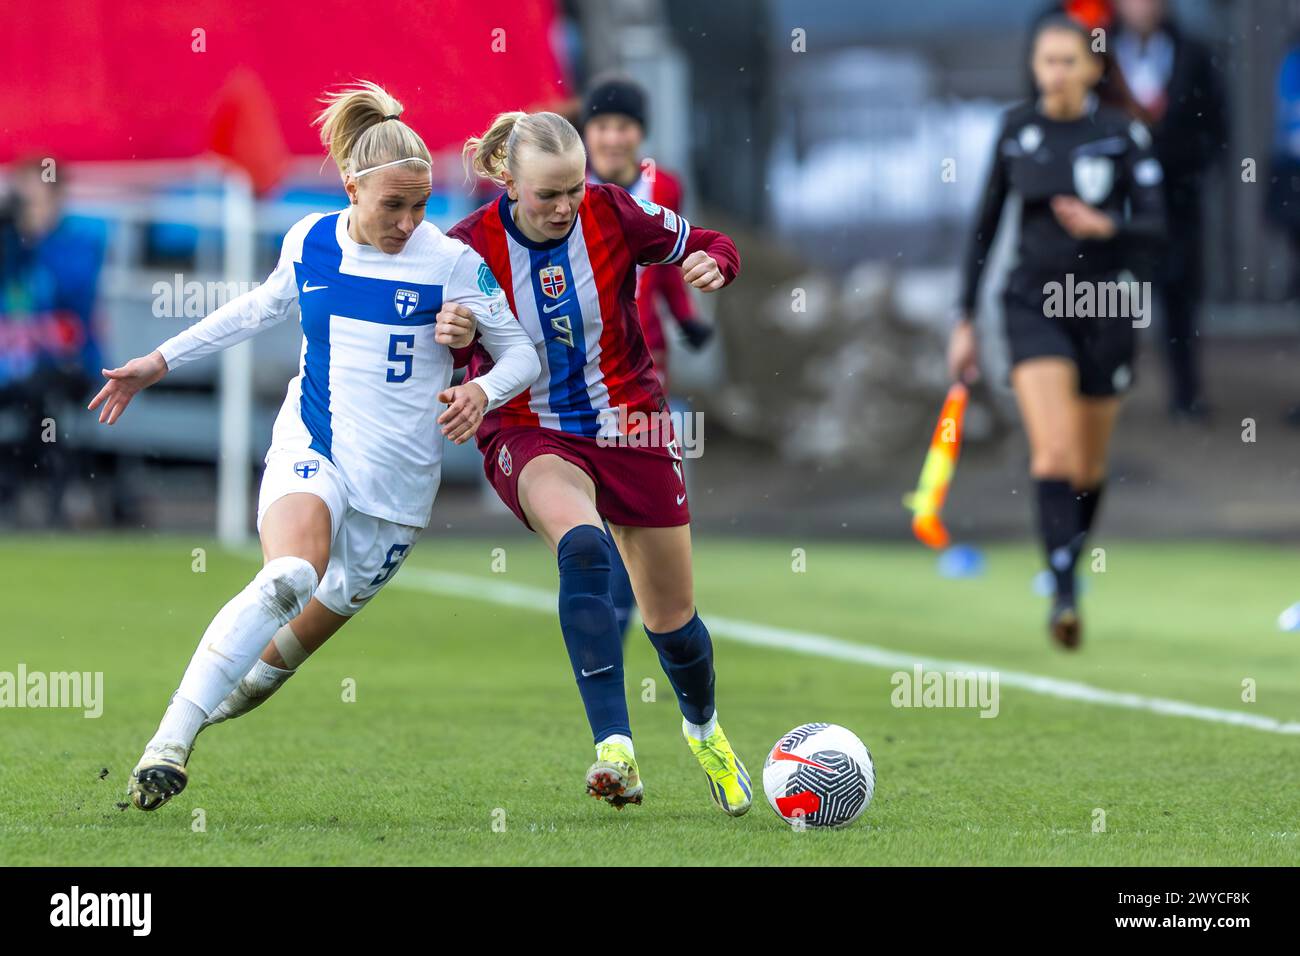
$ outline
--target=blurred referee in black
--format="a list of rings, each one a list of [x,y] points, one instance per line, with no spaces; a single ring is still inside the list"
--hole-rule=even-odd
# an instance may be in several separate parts
[[[979,285],[1007,199],[1019,198],[1017,256],[1002,297],[1004,334],[1011,354],[1011,381],[1028,437],[1040,535],[1055,591],[1048,631],[1057,645],[1072,649],[1080,644],[1082,626],[1075,599],[1075,569],[1104,492],[1109,444],[1122,398],[1134,379],[1135,320],[1140,321],[1150,303],[1132,301],[1136,285],[1125,277],[1136,251],[1158,245],[1164,230],[1162,171],[1145,126],[1133,116],[1133,108],[1109,58],[1093,47],[1090,31],[1062,13],[1039,22],[1032,37],[1031,60],[1037,96],[1005,112],[965,261],[959,319],[949,337],[948,362],[953,379],[972,381],[979,370],[973,323]],[[1073,290],[1094,296],[1091,305]]]

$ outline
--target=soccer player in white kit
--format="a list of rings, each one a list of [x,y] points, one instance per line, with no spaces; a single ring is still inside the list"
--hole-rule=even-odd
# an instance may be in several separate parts
[[[402,105],[373,83],[327,95],[321,117],[322,139],[339,168],[351,204],[341,212],[309,215],[288,230],[277,267],[264,284],[222,307],[150,353],[104,375],[110,380],[90,404],[105,424],[116,422],[134,394],[161,379],[172,368],[238,343],[285,319],[298,301],[304,337],[298,375],[291,380],[275,426],[260,490],[257,524],[266,563],[248,586],[225,605],[208,626],[153,738],[132,773],[128,793],[138,809],[154,810],[186,787],[189,752],[200,729],[251,668],[270,641],[287,657],[295,656],[289,622],[307,610],[332,633],[358,611],[391,579],[428,521],[440,478],[441,434],[460,444],[473,436],[484,414],[522,391],[541,371],[535,350],[479,254],[422,219],[430,188],[431,156],[420,137],[398,119]],[[476,329],[498,359],[490,373],[450,388],[453,364],[448,346],[468,344]]]

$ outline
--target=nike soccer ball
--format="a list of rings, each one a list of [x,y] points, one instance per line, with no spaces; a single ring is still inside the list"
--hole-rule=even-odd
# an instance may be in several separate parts
[[[874,766],[869,750],[855,734],[841,726],[824,723],[810,723],[795,728],[781,738],[768,754],[763,771],[764,789],[770,804],[779,817],[796,827],[844,827],[857,819],[871,801],[875,784]]]

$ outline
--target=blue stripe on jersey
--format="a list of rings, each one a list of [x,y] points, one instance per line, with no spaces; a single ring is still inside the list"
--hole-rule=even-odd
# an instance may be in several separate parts
[[[337,275],[341,264],[342,252],[335,238],[337,214],[322,217],[309,231],[304,240],[301,262],[295,264],[295,276],[299,291],[301,322],[306,343],[300,402],[300,415],[312,439],[309,447],[332,461],[332,424],[329,375],[330,361],[330,310],[314,299],[303,293],[304,288],[328,285],[329,277]]]
[[[332,317],[403,327],[433,325],[443,302],[443,286],[341,273],[342,251],[336,237],[338,213],[320,218],[305,236],[301,261],[294,264],[303,331],[307,343],[301,391],[300,415],[312,438],[311,447],[332,461],[332,417],[330,409],[330,323]],[[387,354],[375,355],[379,367],[387,361]]]
[[[591,436],[598,434],[597,416],[587,393],[585,379],[586,349],[584,324],[567,243],[548,250],[530,249],[531,280],[540,323],[544,335],[550,375],[549,405],[551,411],[557,413],[562,431]],[[557,266],[563,269],[566,285],[564,292],[556,299],[543,293],[539,271],[549,266]],[[554,322],[562,317],[568,318],[572,333],[572,347],[563,340],[564,333]],[[550,313],[544,311],[547,304],[564,304]]]

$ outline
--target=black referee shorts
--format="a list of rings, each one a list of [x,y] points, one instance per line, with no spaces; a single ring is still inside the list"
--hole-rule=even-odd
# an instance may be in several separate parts
[[[1136,336],[1131,318],[1120,316],[1048,316],[1043,284],[1010,281],[1003,295],[1004,329],[1010,353],[1011,367],[1035,358],[1058,357],[1072,361],[1078,369],[1080,394],[1089,397],[1108,397],[1125,394],[1133,385],[1136,350]],[[1094,281],[1114,281],[1114,276]]]

